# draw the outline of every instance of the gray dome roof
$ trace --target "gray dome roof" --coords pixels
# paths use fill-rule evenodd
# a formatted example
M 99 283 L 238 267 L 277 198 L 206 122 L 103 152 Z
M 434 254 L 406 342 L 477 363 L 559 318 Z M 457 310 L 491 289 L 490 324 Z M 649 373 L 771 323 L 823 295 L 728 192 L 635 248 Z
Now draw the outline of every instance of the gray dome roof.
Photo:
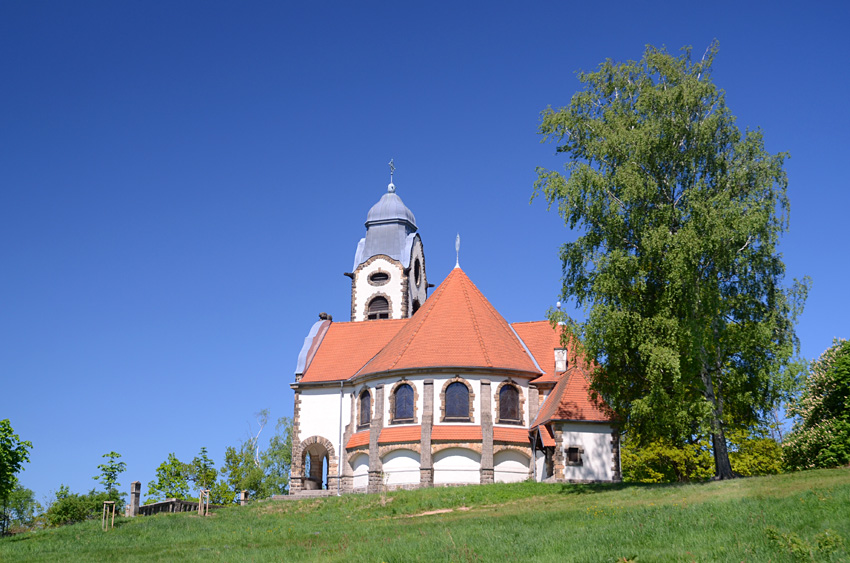
M 409 265 L 410 253 L 417 228 L 414 215 L 404 204 L 399 196 L 395 192 L 395 187 L 391 182 L 387 191 L 368 213 L 366 223 L 366 235 L 359 243 L 355 254 L 354 269 L 373 256 L 382 254 L 401 262 L 406 269 Z
M 409 223 L 413 231 L 417 229 L 414 215 L 404 204 L 399 196 L 393 192 L 387 192 L 381 198 L 370 210 L 367 215 L 366 225 L 367 229 L 373 224 L 388 223 Z

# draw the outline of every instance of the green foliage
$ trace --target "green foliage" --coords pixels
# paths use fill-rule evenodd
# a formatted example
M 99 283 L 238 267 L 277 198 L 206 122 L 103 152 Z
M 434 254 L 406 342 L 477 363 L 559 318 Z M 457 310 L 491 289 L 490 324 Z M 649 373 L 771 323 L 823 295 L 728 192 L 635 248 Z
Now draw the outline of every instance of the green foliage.
M 623 440 L 621 447 L 621 458 L 623 477 L 625 482 L 650 483 L 702 481 L 711 477 L 714 472 L 714 466 L 710 451 L 710 442 L 705 438 L 696 443 L 679 445 L 675 445 L 669 440 L 657 439 L 639 446 L 640 440 Z
M 703 481 L 713 477 L 715 469 L 711 451 L 712 444 L 708 435 L 703 435 L 688 443 L 676 444 L 669 440 L 657 439 L 648 442 L 626 437 L 621 443 L 621 461 L 624 481 L 640 483 L 686 482 Z M 768 437 L 764 428 L 730 430 L 727 434 L 732 470 L 739 476 L 767 475 L 780 473 L 782 468 L 782 451 L 776 441 Z
M 793 532 L 782 533 L 776 527 L 770 526 L 765 529 L 765 536 L 796 560 L 813 561 L 821 560 L 844 547 L 845 543 L 842 537 L 833 530 L 828 529 L 816 535 L 812 541 L 807 541 Z
M 215 483 L 218 473 L 214 466 L 214 462 L 208 457 L 208 453 L 206 447 L 202 447 L 199 453 L 188 466 L 188 476 L 190 481 L 194 484 L 196 489 L 208 489 Z
M 37 516 L 43 509 L 35 499 L 33 491 L 18 484 L 11 493 L 0 517 L 4 519 L 6 523 L 6 528 L 13 532 L 31 528 L 35 525 Z
M 724 433 L 730 420 L 750 426 L 765 417 L 783 394 L 783 372 L 797 346 L 794 325 L 808 290 L 807 279 L 787 290 L 782 287 L 785 268 L 776 244 L 788 223 L 787 177 L 783 168 L 786 155 L 766 152 L 761 131 L 740 132 L 723 93 L 710 79 L 717 46 L 714 42 L 699 61 L 692 61 L 690 48 L 677 57 L 649 46 L 640 61 L 602 63 L 596 72 L 578 74 L 586 89 L 575 94 L 568 107 L 543 111 L 539 132 L 567 157 L 566 174 L 539 168 L 534 190 L 556 206 L 569 227 L 582 229 L 579 237 L 562 246 L 563 296 L 588 310 L 586 322 L 568 324 L 600 368 L 594 371 L 592 387 L 644 440 L 664 439 L 679 443 L 694 430 L 711 435 L 718 477 L 732 477 Z
M 10 497 L 17 484 L 17 474 L 22 468 L 22 464 L 29 461 L 29 451 L 32 447 L 31 442 L 19 438 L 14 432 L 8 419 L 2 419 L 0 423 L 0 504 L 2 504 L 4 516 L 6 511 Z M 0 534 L 5 534 L 7 527 L 7 521 L 5 517 L 0 520 Z
M 189 482 L 191 471 L 189 466 L 178 459 L 173 453 L 169 453 L 167 460 L 158 465 L 155 475 L 155 479 L 149 482 L 147 490 L 147 502 L 161 501 L 169 498 L 175 498 L 194 501 L 197 497 L 190 491 Z
M 753 431 L 745 430 L 731 431 L 726 435 L 733 447 L 729 453 L 732 469 L 738 475 L 748 477 L 753 476 L 777 474 L 782 471 L 782 450 L 780 445 L 773 439 L 766 435 L 766 431 L 762 429 L 757 429 Z
M 117 480 L 119 474 L 126 470 L 126 462 L 120 461 L 121 455 L 113 451 L 109 452 L 101 457 L 107 458 L 107 462 L 98 465 L 98 469 L 101 471 L 101 475 L 93 477 L 93 479 L 99 481 L 104 487 L 107 492 L 113 491 L 121 485 Z
M 61 485 L 56 494 L 56 498 L 49 507 L 45 514 L 45 520 L 49 526 L 60 526 L 82 522 L 89 519 L 98 518 L 102 515 L 104 501 L 114 501 L 116 514 L 120 514 L 123 509 L 123 500 L 115 489 L 107 492 L 92 490 L 86 494 L 71 493 L 67 486 Z
M 250 440 L 237 447 L 228 447 L 225 454 L 225 462 L 222 472 L 227 474 L 227 482 L 234 491 L 247 490 L 251 499 L 266 498 L 275 494 L 285 494 L 288 487 L 292 447 L 292 419 L 283 416 L 277 421 L 275 434 L 270 440 L 269 447 L 258 455 L 254 440 Z
M 792 470 L 835 467 L 850 463 L 850 340 L 834 340 L 833 345 L 821 355 L 819 359 L 812 363 L 809 375 L 805 379 L 800 397 L 789 404 L 789 413 L 799 418 L 793 431 L 785 437 L 782 445 L 785 464 Z
M 252 499 L 265 497 L 265 474 L 262 467 L 255 462 L 254 451 L 250 442 L 244 442 L 238 448 L 231 446 L 226 449 L 223 471 L 227 476 L 227 484 L 234 491 L 247 490 L 249 495 Z
M 291 418 L 282 417 L 276 422 L 275 434 L 271 439 L 268 447 L 261 457 L 265 475 L 265 495 L 286 494 L 289 483 L 292 449 L 292 438 L 293 422 Z

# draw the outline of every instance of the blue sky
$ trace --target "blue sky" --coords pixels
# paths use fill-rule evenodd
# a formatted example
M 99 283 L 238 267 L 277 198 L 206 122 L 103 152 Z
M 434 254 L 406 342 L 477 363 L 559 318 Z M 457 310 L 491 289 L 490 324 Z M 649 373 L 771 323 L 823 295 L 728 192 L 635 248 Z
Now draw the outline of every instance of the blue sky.
M 594 68 L 605 59 L 640 59 L 645 43 L 701 51 L 716 37 L 721 44 L 714 75 L 741 127 L 762 127 L 770 152 L 788 151 L 792 227 L 781 243 L 789 278 L 811 275 L 814 286 L 798 328 L 804 356 L 815 359 L 838 336 L 846 337 L 850 306 L 846 295 L 849 192 L 844 168 L 850 122 L 845 68 L 850 10 L 845 3 L 810 3 L 520 3 L 44 2 L 7 1 L 0 4 L 0 415 L 35 446 L 21 481 L 43 498 L 64 483 L 76 492 L 90 489 L 103 453 L 119 451 L 129 466 L 120 483 L 147 482 L 170 451 L 188 462 L 204 445 L 220 467 L 225 447 L 245 439 L 255 412 L 268 407 L 273 418 L 292 415 L 291 380 L 302 340 L 321 310 L 347 321 L 350 270 L 367 211 L 387 189 L 389 158 L 395 159 L 397 192 L 416 216 L 424 244 L 429 281 L 439 284 L 455 264 L 454 234 L 461 233 L 461 266 L 509 322 L 541 319 L 559 293 L 558 246 L 576 236 L 539 200 L 530 205 L 535 166 L 560 167 L 564 162 L 535 134 L 541 109 L 566 105 L 579 86 L 574 71 Z

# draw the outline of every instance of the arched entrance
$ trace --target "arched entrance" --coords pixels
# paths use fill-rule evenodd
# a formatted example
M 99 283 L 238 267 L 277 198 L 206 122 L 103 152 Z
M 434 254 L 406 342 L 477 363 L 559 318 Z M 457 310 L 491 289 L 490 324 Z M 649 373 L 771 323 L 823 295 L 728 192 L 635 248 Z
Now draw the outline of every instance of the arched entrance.
M 303 469 L 302 490 L 321 490 L 329 488 L 329 477 L 336 478 L 337 462 L 333 446 L 330 441 L 319 436 L 313 436 L 302 441 L 299 459 L 301 468 Z

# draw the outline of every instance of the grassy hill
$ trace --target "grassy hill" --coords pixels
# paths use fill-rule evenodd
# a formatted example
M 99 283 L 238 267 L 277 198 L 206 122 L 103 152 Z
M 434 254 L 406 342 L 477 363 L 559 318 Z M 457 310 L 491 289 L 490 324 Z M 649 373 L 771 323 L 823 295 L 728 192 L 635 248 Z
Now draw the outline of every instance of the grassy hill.
M 0 561 L 202 560 L 207 561 L 581 561 L 850 561 L 850 468 L 709 483 L 682 485 L 619 485 L 589 486 L 528 483 L 447 488 L 293 501 L 265 501 L 221 510 L 206 519 L 188 513 L 117 520 L 115 529 L 103 533 L 97 521 L 0 539 Z

